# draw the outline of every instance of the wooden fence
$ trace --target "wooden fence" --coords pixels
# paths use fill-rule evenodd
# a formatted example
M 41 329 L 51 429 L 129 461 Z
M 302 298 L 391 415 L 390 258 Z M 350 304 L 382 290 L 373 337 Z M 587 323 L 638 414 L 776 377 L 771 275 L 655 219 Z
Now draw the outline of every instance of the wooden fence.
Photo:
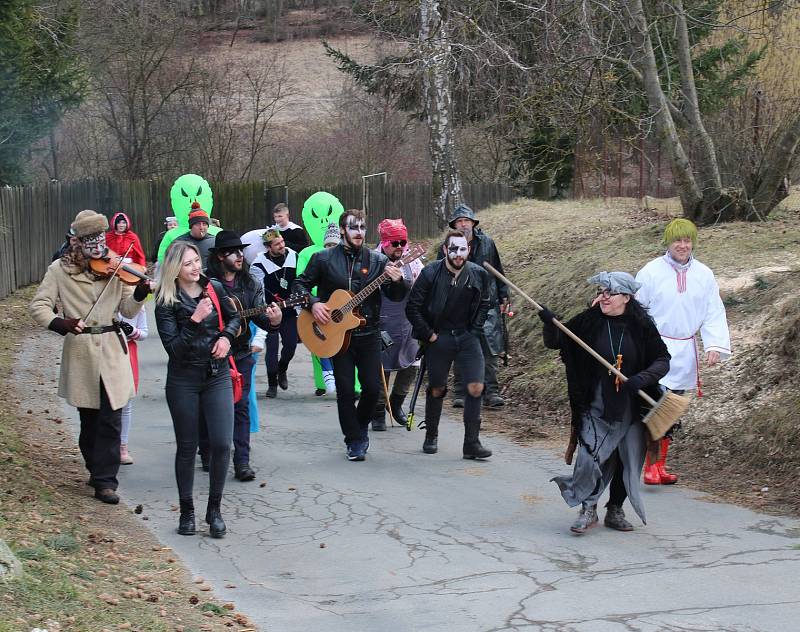
M 163 218 L 172 214 L 169 198 L 171 183 L 156 181 L 119 181 L 107 179 L 89 179 L 79 181 L 50 183 L 32 186 L 0 189 L 0 300 L 16 289 L 41 280 L 55 251 L 63 241 L 68 227 L 79 210 L 92 209 L 110 216 L 118 210 L 130 215 L 133 229 L 140 237 L 146 254 L 150 256 L 156 246 L 157 237 L 163 229 Z M 271 208 L 278 202 L 288 201 L 292 219 L 299 223 L 303 202 L 318 189 L 312 187 L 291 189 L 281 186 L 270 186 L 263 182 L 211 182 L 215 202 L 211 217 L 220 218 L 223 227 L 241 232 L 272 224 Z M 385 217 L 403 217 L 413 239 L 431 237 L 439 233 L 438 223 L 431 210 L 431 186 L 420 183 L 377 183 L 370 183 L 367 192 L 367 210 L 370 231 L 374 231 L 377 221 Z M 516 193 L 502 183 L 465 184 L 464 199 L 477 211 L 492 204 L 513 199 Z M 363 208 L 364 190 L 361 182 L 325 188 L 340 199 L 345 208 Z

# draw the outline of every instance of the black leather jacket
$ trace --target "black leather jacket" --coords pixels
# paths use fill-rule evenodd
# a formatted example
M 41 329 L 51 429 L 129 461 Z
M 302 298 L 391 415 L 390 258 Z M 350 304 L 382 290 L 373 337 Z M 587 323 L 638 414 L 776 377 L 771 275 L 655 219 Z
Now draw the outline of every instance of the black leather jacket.
M 191 298 L 179 289 L 176 289 L 178 301 L 170 305 L 156 303 L 155 312 L 158 331 L 163 345 L 169 356 L 169 364 L 181 366 L 200 366 L 209 365 L 213 368 L 219 368 L 225 360 L 216 360 L 211 357 L 211 351 L 216 341 L 221 335 L 227 337 L 232 344 L 242 322 L 230 302 L 225 299 L 226 291 L 217 281 L 211 281 L 202 275 L 199 283 L 204 286 L 211 282 L 220 301 L 224 325 L 224 330 L 220 334 L 218 316 L 215 308 L 201 323 L 196 323 L 190 319 L 196 308 L 198 300 Z
M 487 262 L 504 275 L 504 271 L 496 245 L 493 240 L 480 229 L 475 228 L 473 233 L 468 260 L 483 268 L 483 263 Z M 496 308 L 499 302 L 509 298 L 508 287 L 499 279 L 490 274 L 489 281 L 489 298 L 491 307 Z M 437 259 L 442 260 L 444 256 L 444 252 L 441 246 L 438 250 Z
M 229 288 L 216 278 L 211 279 L 223 286 L 225 292 L 220 300 L 227 302 L 224 294 L 235 296 L 245 310 L 265 304 L 263 286 L 252 279 L 248 273 L 238 273 L 233 287 Z M 250 330 L 247 323 L 248 319 L 241 321 L 242 332 L 232 341 L 231 352 L 236 360 L 250 355 Z M 248 318 L 259 327 L 267 331 L 273 331 L 279 328 L 271 325 L 265 313 Z M 247 274 L 247 279 L 243 275 Z
M 312 296 L 310 301 L 312 305 L 317 302 L 326 302 L 336 289 L 346 289 L 355 294 L 383 273 L 388 260 L 386 256 L 363 246 L 356 255 L 340 245 L 315 253 L 311 258 L 302 275 L 296 278 L 292 286 L 292 293 L 310 293 L 313 287 L 317 286 L 317 297 Z M 379 328 L 381 294 L 394 301 L 401 301 L 408 291 L 402 279 L 398 282 L 388 282 L 383 284 L 380 291 L 373 292 L 359 307 L 359 311 L 366 321 L 366 325 L 354 331 L 352 335 L 363 335 L 377 332 Z
M 446 268 L 444 260 L 440 260 L 427 265 L 420 274 L 413 286 L 406 307 L 406 315 L 412 326 L 414 338 L 427 343 L 433 333 L 438 333 L 437 323 L 445 307 L 452 277 Z M 467 275 L 464 286 L 472 292 L 470 307 L 469 329 L 476 335 L 480 335 L 490 307 L 489 290 L 490 279 L 487 271 L 475 264 L 467 261 L 461 275 Z

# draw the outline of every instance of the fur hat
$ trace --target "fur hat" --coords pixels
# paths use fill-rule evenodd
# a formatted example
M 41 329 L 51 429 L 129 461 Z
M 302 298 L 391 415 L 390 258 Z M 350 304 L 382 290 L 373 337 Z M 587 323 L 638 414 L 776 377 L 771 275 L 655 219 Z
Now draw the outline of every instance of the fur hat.
M 210 219 L 208 213 L 201 208 L 199 203 L 196 201 L 191 204 L 192 210 L 189 215 L 188 223 L 190 228 L 195 224 L 202 222 L 210 225 Z
M 323 245 L 327 245 L 331 244 L 338 245 L 341 241 L 341 237 L 340 230 L 337 224 L 331 222 L 328 226 L 323 239 Z
M 108 231 L 109 226 L 107 218 L 103 215 L 91 210 L 83 210 L 76 215 L 75 219 L 71 225 L 71 229 L 75 236 L 79 238 L 83 238 Z

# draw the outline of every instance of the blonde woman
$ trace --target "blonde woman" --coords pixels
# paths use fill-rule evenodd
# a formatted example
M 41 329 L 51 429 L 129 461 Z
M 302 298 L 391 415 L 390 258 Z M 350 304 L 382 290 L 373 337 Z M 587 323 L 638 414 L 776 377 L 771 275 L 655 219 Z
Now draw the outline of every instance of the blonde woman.
M 220 538 L 225 535 L 226 527 L 221 515 L 220 505 L 230 459 L 230 447 L 232 442 L 234 403 L 227 356 L 240 325 L 240 318 L 228 301 L 224 300 L 225 290 L 215 281 L 211 281 L 202 274 L 200 252 L 192 243 L 176 240 L 167 251 L 157 287 L 155 312 L 158 331 L 169 358 L 165 391 L 176 437 L 175 471 L 180 503 L 179 535 L 193 535 L 196 529 L 193 496 L 194 464 L 198 446 L 198 422 L 202 415 L 208 425 L 210 448 L 209 460 L 210 484 L 206 519 L 211 537 Z M 212 291 L 219 297 L 224 327 L 220 330 L 218 313 L 209 295 Z

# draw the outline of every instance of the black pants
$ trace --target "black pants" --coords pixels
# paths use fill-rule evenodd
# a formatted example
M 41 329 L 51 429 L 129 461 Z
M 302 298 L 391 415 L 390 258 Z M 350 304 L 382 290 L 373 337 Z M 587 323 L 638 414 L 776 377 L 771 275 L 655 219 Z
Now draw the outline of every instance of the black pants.
M 480 342 L 484 360 L 484 376 L 481 378 L 485 385 L 485 389 L 484 396 L 499 394 L 499 385 L 497 379 L 497 372 L 498 356 L 492 354 L 485 335 L 481 334 L 480 338 Z M 456 362 L 453 371 L 453 389 L 455 398 L 464 398 L 466 390 L 459 366 Z
M 339 353 L 332 358 L 337 392 L 337 405 L 339 420 L 345 442 L 348 446 L 354 441 L 359 440 L 365 435 L 382 386 L 379 370 L 382 371 L 381 356 L 381 345 L 379 332 L 372 333 L 356 336 L 352 336 L 347 350 Z M 355 402 L 355 371 L 357 367 L 361 389 L 361 394 L 357 408 Z
M 121 409 L 112 409 L 102 380 L 100 380 L 100 409 L 84 408 L 78 408 L 80 420 L 79 446 L 87 469 L 90 475 L 90 484 L 97 489 L 111 489 L 116 490 L 118 486 L 117 476 L 120 464 Z
M 209 438 L 210 496 L 222 496 L 230 458 L 234 413 L 232 385 L 227 364 L 221 364 L 217 375 L 210 375 L 206 366 L 169 366 L 165 391 L 168 405 L 172 418 L 176 441 L 175 472 L 180 499 L 187 500 L 193 497 L 194 468 L 199 438 L 199 419 L 202 413 L 207 425 Z
M 616 465 L 609 488 L 609 500 L 606 506 L 612 505 L 621 507 L 627 497 L 627 492 L 624 483 L 623 474 L 624 466 L 617 450 L 613 453 L 616 460 Z
M 279 330 L 269 332 L 266 339 L 265 360 L 268 374 L 286 370 L 294 356 L 298 342 L 297 325 L 297 316 L 295 310 L 283 310 L 282 319 Z M 281 346 L 281 350 L 279 355 L 279 341 Z
M 237 367 L 243 378 L 243 386 L 242 397 L 234 406 L 233 446 L 234 450 L 233 461 L 235 465 L 249 464 L 250 455 L 250 430 L 249 397 L 252 384 L 252 369 L 255 363 L 252 355 L 248 355 L 236 361 Z
M 426 399 L 425 418 L 427 426 L 438 425 L 442 407 L 442 398 L 436 398 L 431 395 L 430 388 L 446 388 L 447 378 L 452 363 L 458 368 L 466 384 L 482 382 L 484 374 L 484 357 L 480 344 L 479 337 L 465 330 L 451 332 L 447 331 L 440 332 L 435 342 L 427 344 L 425 356 L 428 373 L 429 391 Z M 482 395 L 475 398 L 465 391 L 465 401 L 463 417 L 465 423 L 474 423 L 480 421 L 480 408 Z

